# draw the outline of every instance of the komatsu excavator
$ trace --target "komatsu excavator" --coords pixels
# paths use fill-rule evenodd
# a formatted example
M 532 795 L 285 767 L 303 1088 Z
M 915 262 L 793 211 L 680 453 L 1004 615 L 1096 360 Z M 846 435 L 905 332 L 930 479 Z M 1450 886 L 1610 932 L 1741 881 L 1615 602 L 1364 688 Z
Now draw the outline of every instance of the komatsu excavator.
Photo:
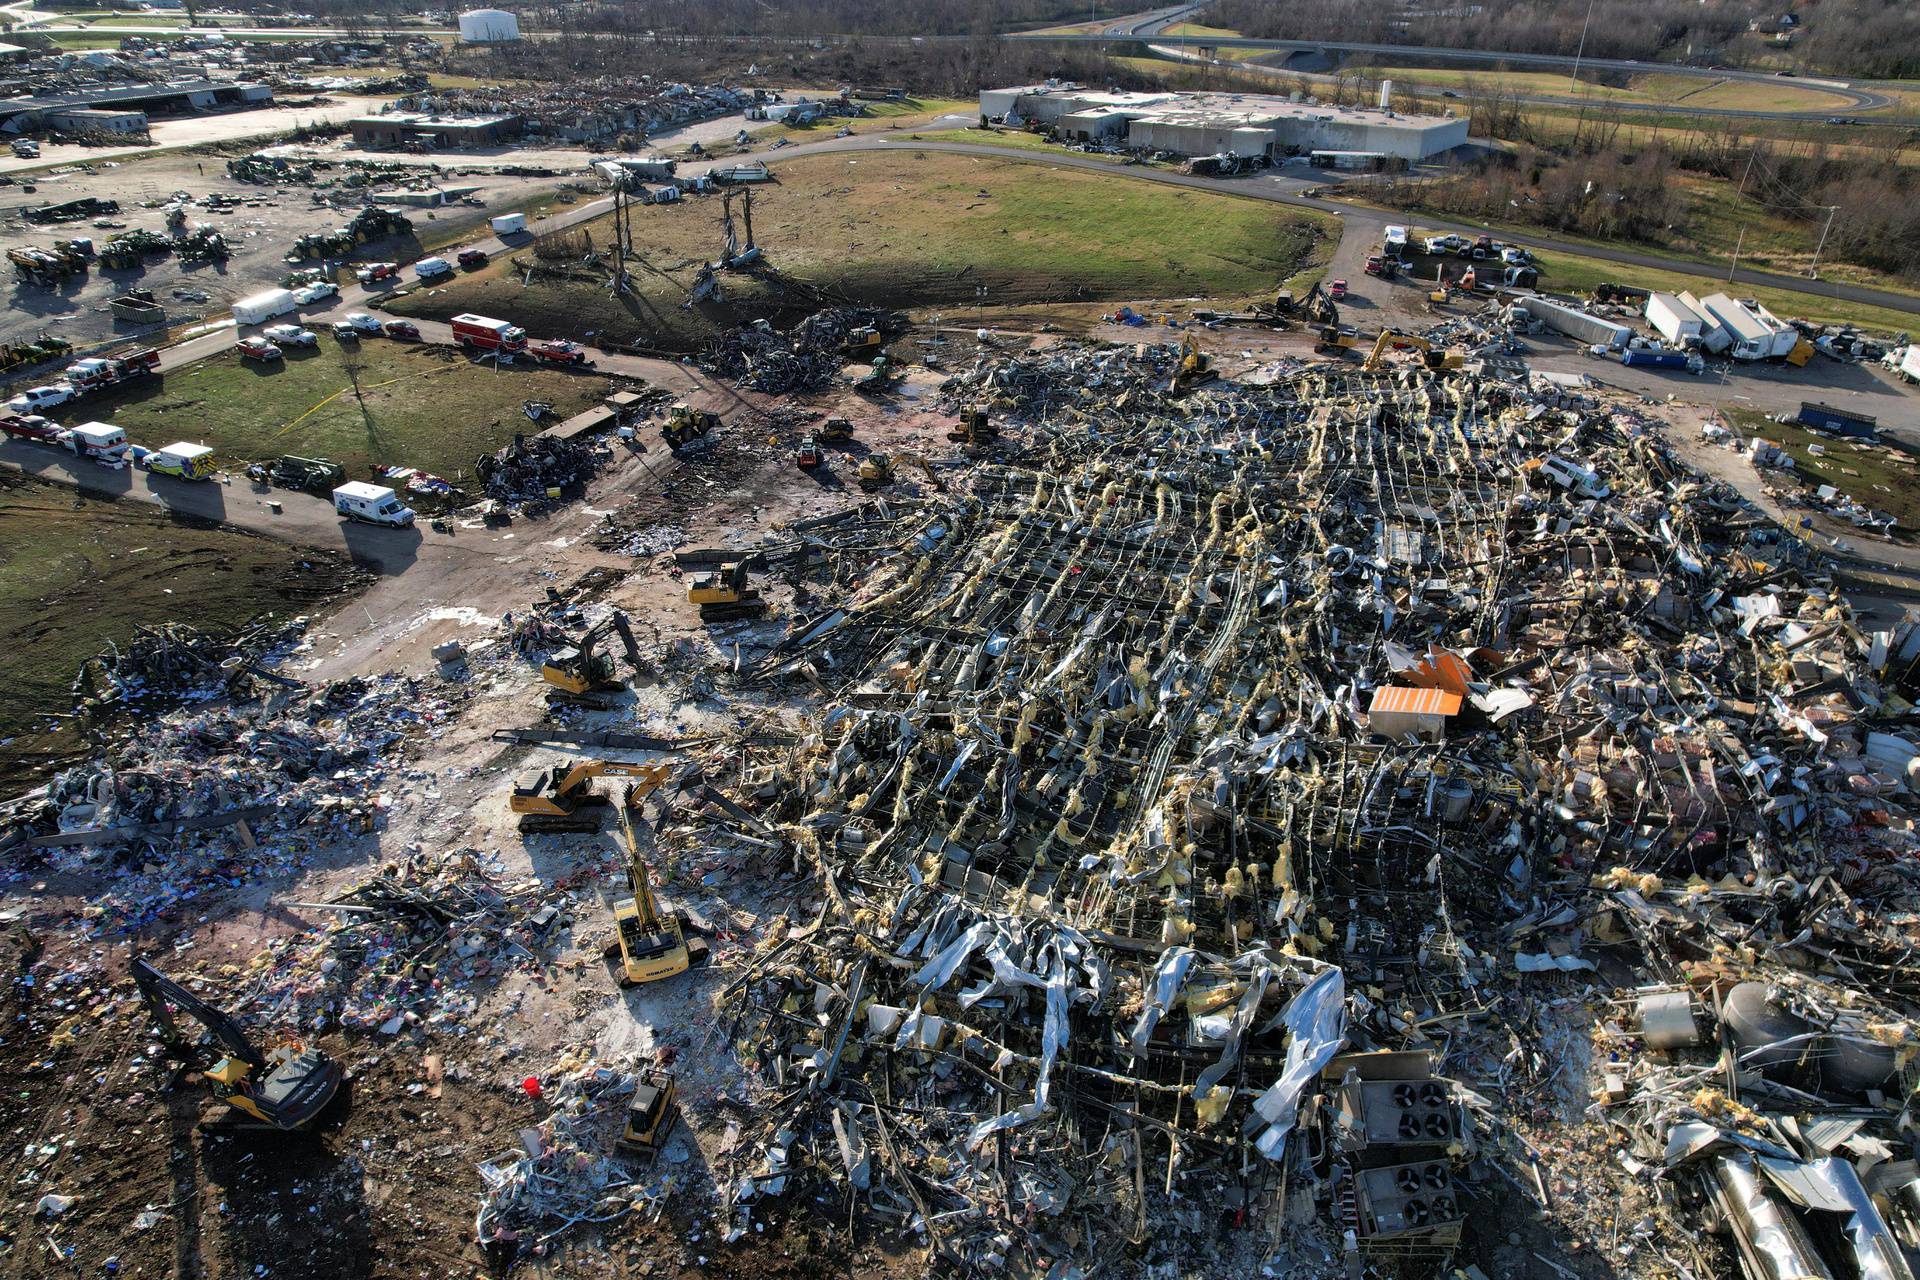
M 662 764 L 637 764 L 590 759 L 573 765 L 558 764 L 524 773 L 515 779 L 510 802 L 511 811 L 520 815 L 518 829 L 524 834 L 599 831 L 602 810 L 610 798 L 592 784 L 602 776 L 636 778 L 656 787 L 670 776 L 674 766 Z
M 335 1099 L 346 1077 L 342 1066 L 320 1051 L 290 1040 L 263 1051 L 254 1045 L 236 1020 L 156 969 L 146 958 L 134 958 L 131 969 L 139 993 L 160 1032 L 167 1054 L 190 1065 L 207 1084 L 213 1096 L 232 1109 L 231 1127 L 296 1132 L 310 1129 Z M 183 1035 L 175 1011 L 189 1015 L 201 1024 L 209 1034 L 191 1039 Z
M 627 615 L 615 609 L 607 619 L 591 628 L 576 644 L 555 651 L 544 663 L 541 676 L 552 687 L 547 694 L 550 704 L 584 706 L 604 709 L 614 704 L 611 696 L 628 688 L 619 677 L 613 658 L 597 647 L 610 631 L 617 632 L 623 643 L 627 659 L 637 673 L 643 664 Z
M 631 897 L 614 908 L 617 954 L 621 967 L 621 985 L 645 984 L 673 977 L 709 959 L 709 947 L 702 938 L 687 939 L 677 914 L 662 910 L 650 884 L 650 875 L 635 828 L 635 816 L 644 798 L 667 779 L 663 778 L 629 784 L 620 811 L 622 839 L 627 856 Z
M 1423 367 L 1437 371 L 1457 370 L 1465 364 L 1463 353 L 1437 350 L 1425 339 L 1390 328 L 1381 332 L 1363 366 L 1366 371 L 1378 371 L 1388 366 L 1387 353 L 1392 349 L 1405 348 L 1420 351 Z

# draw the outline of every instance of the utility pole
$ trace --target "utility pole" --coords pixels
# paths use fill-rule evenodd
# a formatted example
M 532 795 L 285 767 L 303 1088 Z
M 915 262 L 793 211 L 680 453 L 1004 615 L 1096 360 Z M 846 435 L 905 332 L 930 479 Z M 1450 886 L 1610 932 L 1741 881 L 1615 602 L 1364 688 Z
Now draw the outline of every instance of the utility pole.
M 1818 279 L 1817 270 L 1821 254 L 1831 229 L 1835 214 L 1840 206 L 1829 206 L 1827 210 L 1828 216 L 1815 252 L 1809 274 L 1810 279 Z
M 1584 44 L 1587 36 L 1594 5 L 1593 0 L 1589 0 L 1588 6 L 1570 78 L 1570 92 L 1577 93 L 1577 77 L 1584 51 Z
M 1745 226 L 1742 224 L 1735 251 L 1729 269 L 1728 282 L 1732 284 L 1740 253 L 1743 247 Z

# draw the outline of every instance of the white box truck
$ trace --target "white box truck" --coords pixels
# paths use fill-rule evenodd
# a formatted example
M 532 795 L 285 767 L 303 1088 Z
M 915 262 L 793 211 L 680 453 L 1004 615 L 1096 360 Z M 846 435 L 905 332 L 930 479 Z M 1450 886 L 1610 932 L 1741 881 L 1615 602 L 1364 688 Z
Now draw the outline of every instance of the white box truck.
M 73 453 L 116 469 L 124 464 L 130 445 L 125 432 L 112 424 L 97 422 L 88 422 L 75 427 L 65 433 L 65 442 Z
M 333 489 L 333 500 L 337 512 L 351 520 L 390 527 L 410 527 L 415 521 L 415 512 L 401 504 L 392 488 L 352 480 Z
M 1899 374 L 1907 383 L 1920 382 L 1920 344 L 1911 344 L 1906 347 L 1898 367 Z
M 527 228 L 527 219 L 525 213 L 518 212 L 492 217 L 489 224 L 496 236 L 507 236 L 525 232 Z
M 264 291 L 235 301 L 232 306 L 232 313 L 237 324 L 242 325 L 260 324 L 277 316 L 294 311 L 298 304 L 292 291 L 282 288 Z

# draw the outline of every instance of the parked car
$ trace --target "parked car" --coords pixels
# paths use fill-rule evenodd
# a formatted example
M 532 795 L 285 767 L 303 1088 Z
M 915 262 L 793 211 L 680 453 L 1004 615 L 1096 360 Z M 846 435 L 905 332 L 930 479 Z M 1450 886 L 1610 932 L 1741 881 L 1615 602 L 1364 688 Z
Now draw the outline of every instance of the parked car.
M 1328 293 L 1331 298 L 1338 300 L 1346 298 L 1348 293 L 1348 284 L 1345 278 L 1332 280 L 1328 288 Z
M 382 331 L 382 323 L 374 316 L 368 313 L 357 311 L 346 313 L 344 321 L 361 333 L 378 334 Z
M 487 264 L 489 257 L 485 251 L 477 249 L 470 249 L 460 252 L 457 256 L 457 261 L 460 267 L 466 269 L 476 269 Z
M 416 341 L 421 339 L 421 333 L 417 326 L 409 321 L 399 320 L 385 322 L 381 331 L 390 338 Z
M 537 360 L 552 364 L 571 365 L 590 368 L 595 362 L 585 349 L 578 344 L 564 340 L 550 340 L 529 345 L 528 351 Z
M 327 299 L 337 297 L 339 290 L 333 283 L 321 281 L 311 284 L 295 290 L 293 295 L 296 302 L 301 305 L 307 305 Z
M 32 388 L 9 399 L 5 404 L 12 413 L 22 415 L 39 413 L 46 409 L 66 403 L 74 398 L 75 390 L 70 384 L 62 382 Z
M 444 258 L 430 257 L 419 260 L 413 267 L 420 280 L 429 280 L 452 274 L 454 268 Z
M 262 336 L 265 340 L 283 347 L 305 348 L 318 348 L 318 338 L 316 334 L 302 326 L 290 324 L 283 324 L 268 327 L 262 331 Z
M 338 341 L 347 341 L 358 342 L 362 332 L 351 323 L 345 320 L 334 323 L 330 328 L 331 335 Z
M 283 352 L 279 347 L 259 337 L 248 337 L 240 340 L 236 345 L 241 359 L 263 362 L 277 361 L 283 358 Z
M 389 281 L 397 281 L 399 277 L 399 269 L 397 264 L 392 262 L 379 262 L 365 265 L 355 270 L 356 278 L 362 285 L 371 285 Z

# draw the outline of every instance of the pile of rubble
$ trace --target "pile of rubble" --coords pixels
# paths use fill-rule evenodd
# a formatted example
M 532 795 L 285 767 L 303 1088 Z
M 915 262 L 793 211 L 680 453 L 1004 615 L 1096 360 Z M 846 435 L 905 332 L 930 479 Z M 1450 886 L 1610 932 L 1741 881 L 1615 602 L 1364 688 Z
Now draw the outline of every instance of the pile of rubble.
M 136 625 L 133 636 L 124 646 L 111 643 L 83 664 L 73 683 L 74 707 L 86 714 L 125 707 L 152 698 L 211 697 L 230 689 L 242 691 L 251 679 L 286 680 L 261 665 L 300 637 L 309 620 L 258 623 L 231 635 L 216 636 L 184 623 Z
M 577 142 L 609 141 L 621 134 L 647 135 L 672 126 L 741 111 L 754 96 L 719 85 L 697 85 L 667 81 L 643 74 L 635 76 L 565 77 L 562 81 L 443 89 L 398 100 L 395 109 L 453 115 L 514 115 L 522 118 L 528 135 Z
M 732 330 L 711 343 L 698 359 L 702 369 L 755 390 L 776 394 L 803 394 L 824 389 L 836 381 L 845 361 L 848 338 L 856 329 L 875 328 L 885 335 L 903 330 L 904 320 L 899 313 L 881 309 L 842 307 L 815 312 L 784 333 L 763 322 Z
M 498 501 L 514 503 L 537 503 L 560 497 L 576 496 L 612 454 L 604 444 L 588 440 L 516 434 L 513 442 L 495 453 L 479 456 L 475 470 L 485 496 Z
M 975 471 L 971 495 L 949 508 L 863 514 L 862 566 L 749 674 L 773 688 L 826 688 L 828 701 L 788 735 L 743 734 L 731 744 L 739 793 L 814 889 L 743 961 L 723 996 L 722 1027 L 759 1087 L 724 1208 L 729 1239 L 754 1231 L 763 1199 L 827 1203 L 908 1229 L 954 1269 L 1327 1276 L 1424 1274 L 1465 1249 L 1492 1274 L 1534 1273 L 1501 1222 L 1532 1215 L 1634 1276 L 1724 1275 L 1758 1249 L 1792 1261 L 1791 1275 L 1910 1276 L 1898 1256 L 1920 1218 L 1904 1104 L 1914 1080 L 1915 817 L 1920 738 L 1903 731 L 1919 688 L 1920 624 L 1866 636 L 1816 558 L 1737 496 L 1679 466 L 1649 419 L 1492 376 L 1312 370 L 1170 396 L 1171 355 L 1070 350 L 979 366 L 948 389 L 1025 415 L 1040 448 Z M 723 816 L 680 811 L 678 838 L 711 849 L 747 833 Z M 1584 1061 L 1588 1036 L 1605 1119 L 1585 1119 Z M 1702 1228 L 1730 1221 L 1731 1250 Z

